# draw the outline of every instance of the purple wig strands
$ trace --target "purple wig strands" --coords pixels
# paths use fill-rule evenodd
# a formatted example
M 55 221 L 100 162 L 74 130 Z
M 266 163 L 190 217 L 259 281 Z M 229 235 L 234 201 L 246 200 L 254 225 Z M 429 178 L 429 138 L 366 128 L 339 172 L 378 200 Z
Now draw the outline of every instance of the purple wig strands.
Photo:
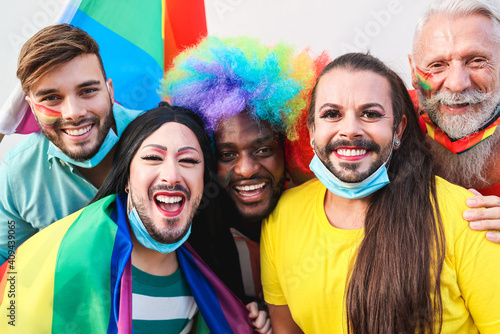
M 196 46 L 186 50 L 176 57 L 163 82 L 163 95 L 174 105 L 189 108 L 201 116 L 209 132 L 214 132 L 220 120 L 225 119 L 245 111 L 257 119 L 268 122 L 275 130 L 286 134 L 289 139 L 295 138 L 294 123 L 300 115 L 302 109 L 306 108 L 308 93 L 314 82 L 314 69 L 313 61 L 306 50 L 296 56 L 292 47 L 282 42 L 272 47 L 267 47 L 257 39 L 245 37 L 222 39 L 214 37 L 207 37 Z

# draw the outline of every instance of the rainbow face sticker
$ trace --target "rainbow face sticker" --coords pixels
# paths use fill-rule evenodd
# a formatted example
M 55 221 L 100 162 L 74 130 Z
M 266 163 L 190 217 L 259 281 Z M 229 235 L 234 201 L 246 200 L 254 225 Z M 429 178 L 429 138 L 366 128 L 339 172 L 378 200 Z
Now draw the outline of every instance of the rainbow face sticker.
M 62 113 L 49 108 L 40 104 L 37 104 L 33 103 L 34 108 L 33 109 L 33 113 L 34 111 L 35 115 L 39 122 L 40 126 L 44 128 L 45 129 L 53 129 L 53 125 L 58 119 L 62 118 Z
M 423 93 L 429 94 L 431 92 L 432 88 L 431 80 L 433 76 L 433 74 L 429 72 L 425 72 L 419 68 L 417 66 L 416 69 L 416 76 L 419 82 L 422 89 Z

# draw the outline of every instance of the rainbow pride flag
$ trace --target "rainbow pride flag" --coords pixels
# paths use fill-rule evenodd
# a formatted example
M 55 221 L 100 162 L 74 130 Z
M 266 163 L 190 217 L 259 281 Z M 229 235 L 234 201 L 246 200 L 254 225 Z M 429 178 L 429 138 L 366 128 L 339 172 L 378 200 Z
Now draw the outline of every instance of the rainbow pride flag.
M 11 258 L 0 267 L 0 333 L 51 333 L 68 332 L 91 333 L 132 333 L 132 298 L 131 257 L 132 247 L 125 210 L 126 195 L 109 196 L 49 226 L 22 244 Z M 200 312 L 212 333 L 253 333 L 246 308 L 204 263 L 189 245 L 185 243 L 177 252 L 179 264 L 187 280 Z
M 207 35 L 207 31 L 204 0 L 150 0 L 146 1 L 134 0 L 70 0 L 57 23 L 70 23 L 88 32 L 99 44 L 100 50 L 107 76 L 113 80 L 116 101 L 128 109 L 146 110 L 156 107 L 161 98 L 158 92 L 164 71 L 169 67 L 173 57 L 185 48 L 194 44 L 201 38 Z M 24 94 L 18 85 L 11 96 L 12 100 L 5 104 L 0 115 L 0 132 L 7 134 L 14 133 L 30 133 L 38 130 L 39 128 L 24 98 Z M 11 118 L 3 120 L 1 115 Z

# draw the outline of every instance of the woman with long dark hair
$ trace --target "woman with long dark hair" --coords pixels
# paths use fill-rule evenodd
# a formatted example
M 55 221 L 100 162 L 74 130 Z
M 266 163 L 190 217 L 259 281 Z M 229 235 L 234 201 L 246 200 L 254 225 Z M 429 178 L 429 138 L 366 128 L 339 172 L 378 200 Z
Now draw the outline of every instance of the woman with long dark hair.
M 419 128 L 411 99 L 402 80 L 378 59 L 369 55 L 355 53 L 341 56 L 326 66 L 319 77 L 314 89 L 308 122 L 315 154 L 310 167 L 318 178 L 285 193 L 274 211 L 263 226 L 261 245 L 262 275 L 265 299 L 269 306 L 274 333 L 291 333 L 303 331 L 307 333 L 444 333 L 500 332 L 500 272 L 498 264 L 500 248 L 484 239 L 484 234 L 471 231 L 462 216 L 466 199 L 472 194 L 435 176 L 434 166 L 422 133 Z

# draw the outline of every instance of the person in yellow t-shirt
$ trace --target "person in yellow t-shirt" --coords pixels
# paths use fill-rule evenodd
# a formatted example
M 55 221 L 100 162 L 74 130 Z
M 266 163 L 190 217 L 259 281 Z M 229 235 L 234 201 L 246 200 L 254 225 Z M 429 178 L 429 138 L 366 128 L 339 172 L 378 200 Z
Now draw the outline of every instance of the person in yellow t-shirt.
M 268 304 L 274 333 L 482 333 L 500 333 L 500 269 L 498 262 L 500 247 L 484 238 L 484 233 L 473 232 L 462 217 L 466 200 L 474 194 L 435 176 L 433 161 L 417 122 L 412 103 L 402 80 L 379 60 L 370 55 L 355 53 L 341 56 L 326 66 L 315 85 L 308 121 L 315 155 L 310 166 L 317 179 L 285 192 L 274 211 L 263 225 L 261 239 L 261 264 L 264 298 Z

